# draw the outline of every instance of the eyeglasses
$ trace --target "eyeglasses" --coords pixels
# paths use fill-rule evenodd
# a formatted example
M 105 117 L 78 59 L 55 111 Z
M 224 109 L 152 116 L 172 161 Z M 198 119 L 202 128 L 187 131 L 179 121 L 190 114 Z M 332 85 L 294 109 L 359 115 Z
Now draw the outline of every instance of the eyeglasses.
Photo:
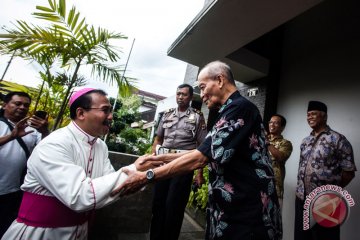
M 85 108 L 83 109 L 90 110 L 94 110 L 92 109 L 102 111 L 104 112 L 104 114 L 108 115 L 113 112 L 113 111 L 112 107 L 104 107 L 100 108 Z

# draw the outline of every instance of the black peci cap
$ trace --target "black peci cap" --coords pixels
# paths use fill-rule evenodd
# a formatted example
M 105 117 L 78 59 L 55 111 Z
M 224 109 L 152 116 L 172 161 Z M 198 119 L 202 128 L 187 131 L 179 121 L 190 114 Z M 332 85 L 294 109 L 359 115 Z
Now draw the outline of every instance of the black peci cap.
M 327 106 L 323 103 L 319 101 L 309 101 L 308 108 L 307 112 L 316 110 L 321 111 L 322 111 L 326 113 L 327 113 Z

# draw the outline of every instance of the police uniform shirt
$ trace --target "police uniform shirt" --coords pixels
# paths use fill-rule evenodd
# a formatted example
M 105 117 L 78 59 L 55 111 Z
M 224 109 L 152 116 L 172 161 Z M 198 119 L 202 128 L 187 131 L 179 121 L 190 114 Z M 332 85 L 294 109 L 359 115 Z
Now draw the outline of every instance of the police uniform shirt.
M 170 109 L 164 113 L 159 125 L 157 132 L 157 136 L 161 137 L 163 140 L 162 146 L 170 149 L 191 150 L 196 148 L 198 144 L 202 143 L 207 133 L 206 128 L 205 120 L 203 114 L 199 111 L 191 107 L 190 107 L 184 112 L 179 112 L 177 108 Z

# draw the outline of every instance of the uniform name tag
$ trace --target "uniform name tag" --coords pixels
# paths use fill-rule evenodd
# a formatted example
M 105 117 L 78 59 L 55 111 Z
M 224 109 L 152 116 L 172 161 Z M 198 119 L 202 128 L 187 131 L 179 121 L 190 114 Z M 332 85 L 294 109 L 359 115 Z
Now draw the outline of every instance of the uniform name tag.
M 195 119 L 187 119 L 183 122 L 195 124 Z

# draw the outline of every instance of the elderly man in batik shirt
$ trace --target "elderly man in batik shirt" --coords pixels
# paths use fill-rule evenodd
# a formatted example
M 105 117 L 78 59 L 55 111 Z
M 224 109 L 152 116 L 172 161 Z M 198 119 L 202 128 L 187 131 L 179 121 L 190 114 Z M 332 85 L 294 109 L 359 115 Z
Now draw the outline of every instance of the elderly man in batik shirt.
M 198 74 L 198 85 L 200 89 L 200 96 L 209 109 L 219 110 L 219 115 L 215 124 L 201 145 L 195 150 L 186 153 L 166 154 L 148 157 L 153 160 L 157 159 L 168 163 L 152 170 L 146 172 L 123 170 L 130 175 L 128 180 L 112 193 L 116 194 L 122 190 L 122 194 L 128 194 L 150 182 L 159 180 L 186 173 L 201 167 L 208 163 L 209 171 L 209 199 L 207 211 L 207 226 L 205 239 L 214 240 L 234 240 L 245 239 L 278 240 L 281 236 L 281 219 L 274 181 L 274 176 L 266 145 L 265 133 L 260 113 L 256 106 L 241 95 L 237 89 L 231 69 L 227 64 L 219 61 L 208 63 Z
M 310 135 L 303 140 L 300 149 L 300 160 L 297 180 L 295 210 L 295 228 L 294 235 L 296 240 L 340 240 L 340 225 L 332 227 L 324 227 L 319 224 L 316 224 L 308 230 L 303 230 L 303 217 L 304 203 L 306 196 L 318 187 L 329 184 L 344 187 L 348 185 L 355 175 L 356 167 L 354 161 L 352 146 L 345 136 L 331 129 L 327 124 L 327 107 L 324 103 L 317 101 L 310 101 L 308 105 L 307 118 L 308 124 L 313 130 Z
M 268 142 L 269 140 L 268 150 L 270 155 L 275 176 L 276 187 L 276 191 L 278 196 L 280 207 L 281 209 L 283 204 L 284 186 L 284 181 L 286 172 L 285 169 L 285 164 L 287 160 L 290 156 L 292 152 L 292 146 L 291 142 L 283 138 L 282 133 L 286 125 L 286 119 L 282 115 L 276 114 L 271 117 L 269 124 L 269 129 Z

